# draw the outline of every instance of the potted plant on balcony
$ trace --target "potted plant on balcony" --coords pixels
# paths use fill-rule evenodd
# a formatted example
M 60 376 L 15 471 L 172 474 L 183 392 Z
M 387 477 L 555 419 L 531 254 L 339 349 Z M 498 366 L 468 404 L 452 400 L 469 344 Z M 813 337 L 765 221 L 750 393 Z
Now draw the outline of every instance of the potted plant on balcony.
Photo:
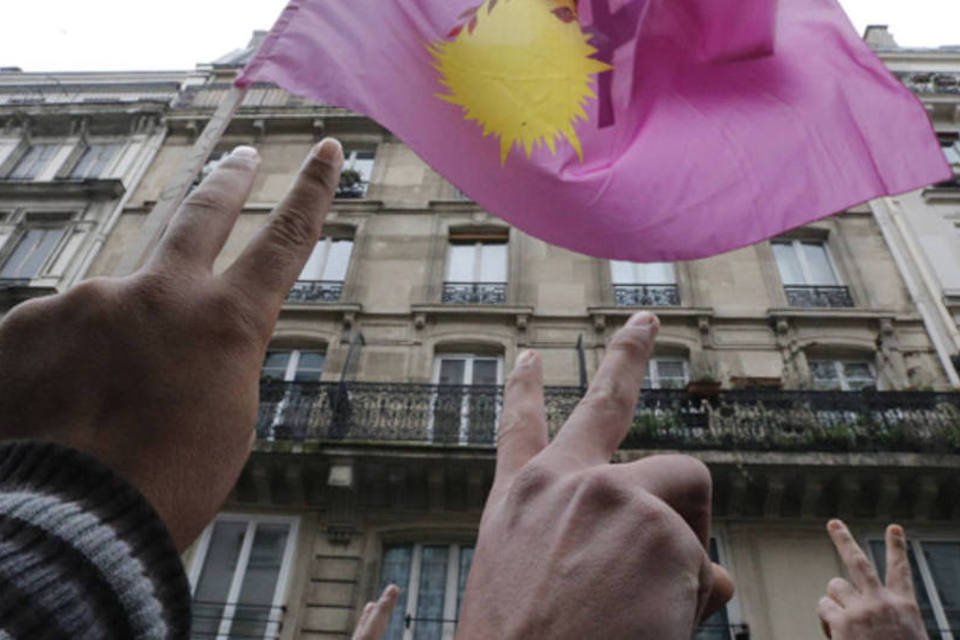
M 363 178 L 359 171 L 353 168 L 346 168 L 342 170 L 339 185 L 337 191 L 337 197 L 344 198 L 354 198 L 361 197 L 363 193 Z
M 691 377 L 687 387 L 688 394 L 697 397 L 714 397 L 720 393 L 722 382 L 719 367 L 710 353 L 701 352 L 694 355 L 691 362 Z

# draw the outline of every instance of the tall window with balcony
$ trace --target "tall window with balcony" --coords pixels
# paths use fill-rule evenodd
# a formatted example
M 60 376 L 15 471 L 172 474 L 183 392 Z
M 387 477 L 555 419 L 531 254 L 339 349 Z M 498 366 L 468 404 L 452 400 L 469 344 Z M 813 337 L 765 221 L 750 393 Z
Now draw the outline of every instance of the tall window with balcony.
M 311 415 L 320 405 L 319 383 L 325 367 L 325 352 L 321 350 L 268 350 L 262 370 L 257 432 L 259 438 L 266 441 L 289 438 L 301 440 L 306 437 Z
M 452 235 L 448 247 L 446 273 L 442 296 L 443 303 L 452 304 L 468 304 L 491 305 L 505 304 L 507 295 L 508 253 L 508 238 L 505 232 L 501 235 Z
M 336 193 L 337 198 L 359 199 L 366 196 L 373 173 L 375 161 L 375 150 L 356 150 L 346 149 L 340 184 Z
M 349 237 L 323 237 L 318 243 L 294 286 L 289 293 L 287 298 L 288 302 L 301 303 L 328 303 L 337 302 L 341 300 L 353 247 L 353 239 Z
M 645 378 L 643 384 L 643 389 L 649 390 L 656 389 L 684 389 L 689 381 L 689 366 L 686 358 L 674 357 L 666 357 L 656 356 L 649 361 Z
M 429 435 L 433 442 L 452 444 L 489 444 L 493 443 L 502 400 L 500 384 L 502 373 L 502 361 L 501 357 L 470 354 L 444 354 L 436 358 L 434 377 L 436 384 Z
M 960 637 L 960 542 L 954 539 L 922 539 L 911 539 L 908 543 L 908 551 L 916 594 L 928 635 L 933 640 L 953 640 Z M 871 540 L 868 545 L 881 577 L 886 573 L 885 547 L 882 540 Z
M 458 622 L 465 587 L 474 552 L 474 545 L 454 544 L 416 544 L 391 545 L 384 548 L 381 572 L 381 590 L 391 583 L 401 588 L 399 599 L 383 640 L 453 640 Z
M 651 307 L 680 306 L 680 299 L 675 266 L 671 263 L 635 263 L 623 261 L 611 261 L 611 278 L 615 303 L 619 306 L 636 306 Z
M 69 215 L 55 214 L 31 213 L 25 215 L 13 234 L 5 243 L 0 240 L 0 282 L 21 284 L 25 285 L 35 278 L 40 277 L 52 262 L 67 233 Z
M 821 241 L 779 240 L 772 243 L 773 252 L 778 266 L 788 303 L 791 307 L 818 308 L 848 308 L 854 306 L 849 288 L 842 283 L 825 242 Z
M 20 156 L 5 177 L 9 180 L 27 182 L 37 180 L 46 171 L 56 155 L 60 145 L 54 144 L 35 144 L 28 147 Z
M 247 638 L 265 640 L 279 640 L 283 622 L 285 589 L 291 568 L 298 526 L 296 518 L 234 515 L 223 514 L 201 536 L 190 572 L 193 601 L 191 638 Z

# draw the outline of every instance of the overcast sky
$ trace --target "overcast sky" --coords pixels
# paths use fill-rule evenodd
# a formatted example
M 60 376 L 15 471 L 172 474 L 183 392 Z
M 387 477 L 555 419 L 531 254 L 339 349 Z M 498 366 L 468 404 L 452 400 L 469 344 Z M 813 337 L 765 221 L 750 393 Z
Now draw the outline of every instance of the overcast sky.
M 27 71 L 192 69 L 198 62 L 209 62 L 232 50 L 243 47 L 255 29 L 269 29 L 287 0 L 166 0 L 159 2 L 120 0 L 34 0 L 26 2 L 6 0 L 8 4 L 0 21 L 0 67 L 17 66 Z M 866 24 L 888 24 L 901 46 L 928 47 L 960 43 L 960 3 L 956 0 L 840 0 L 861 34 Z

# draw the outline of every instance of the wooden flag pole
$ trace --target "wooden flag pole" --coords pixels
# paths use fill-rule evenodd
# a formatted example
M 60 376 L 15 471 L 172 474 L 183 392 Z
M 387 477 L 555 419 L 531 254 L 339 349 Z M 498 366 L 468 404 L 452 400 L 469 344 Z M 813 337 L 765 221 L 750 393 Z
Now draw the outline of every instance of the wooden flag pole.
M 137 240 L 123 257 L 115 272 L 119 276 L 127 275 L 137 270 L 147 259 L 162 236 L 171 220 L 183 201 L 225 132 L 246 94 L 246 89 L 233 86 L 222 101 L 201 134 L 189 155 L 179 168 L 173 179 L 163 190 L 157 202 L 144 222 Z

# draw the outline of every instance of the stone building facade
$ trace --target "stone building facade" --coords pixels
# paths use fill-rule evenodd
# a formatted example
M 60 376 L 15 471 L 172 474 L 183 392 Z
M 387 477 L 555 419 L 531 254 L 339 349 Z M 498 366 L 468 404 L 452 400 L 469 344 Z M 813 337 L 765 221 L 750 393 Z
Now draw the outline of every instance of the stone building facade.
M 363 603 L 391 580 L 405 591 L 387 636 L 392 640 L 452 639 L 483 503 L 493 475 L 495 433 L 503 383 L 519 351 L 536 348 L 544 359 L 550 425 L 558 429 L 596 370 L 611 335 L 639 308 L 656 310 L 663 326 L 634 425 L 616 460 L 623 462 L 661 451 L 684 451 L 707 462 L 715 478 L 713 554 L 734 574 L 738 596 L 697 634 L 699 640 L 811 640 L 821 637 L 814 608 L 829 578 L 842 572 L 823 529 L 827 517 L 843 515 L 874 553 L 886 522 L 901 520 L 910 531 L 930 637 L 952 638 L 960 624 L 960 402 L 928 316 L 876 203 L 863 205 L 761 244 L 710 259 L 676 264 L 634 265 L 576 255 L 525 235 L 477 207 L 388 131 L 353 112 L 308 102 L 266 85 L 252 87 L 210 162 L 238 144 L 255 144 L 263 159 L 253 193 L 218 264 L 230 264 L 278 202 L 313 143 L 327 134 L 343 140 L 348 168 L 321 242 L 287 301 L 264 365 L 257 448 L 222 514 L 184 558 L 194 588 L 196 637 L 347 639 Z M 182 89 L 162 108 L 149 168 L 129 184 L 90 262 L 77 258 L 70 278 L 115 274 L 162 190 L 185 159 L 251 48 L 181 77 Z M 0 153 L 28 145 L 15 108 L 0 102 Z M 0 155 L 0 209 L 21 186 Z M 45 176 L 43 189 L 59 186 L 55 176 Z

